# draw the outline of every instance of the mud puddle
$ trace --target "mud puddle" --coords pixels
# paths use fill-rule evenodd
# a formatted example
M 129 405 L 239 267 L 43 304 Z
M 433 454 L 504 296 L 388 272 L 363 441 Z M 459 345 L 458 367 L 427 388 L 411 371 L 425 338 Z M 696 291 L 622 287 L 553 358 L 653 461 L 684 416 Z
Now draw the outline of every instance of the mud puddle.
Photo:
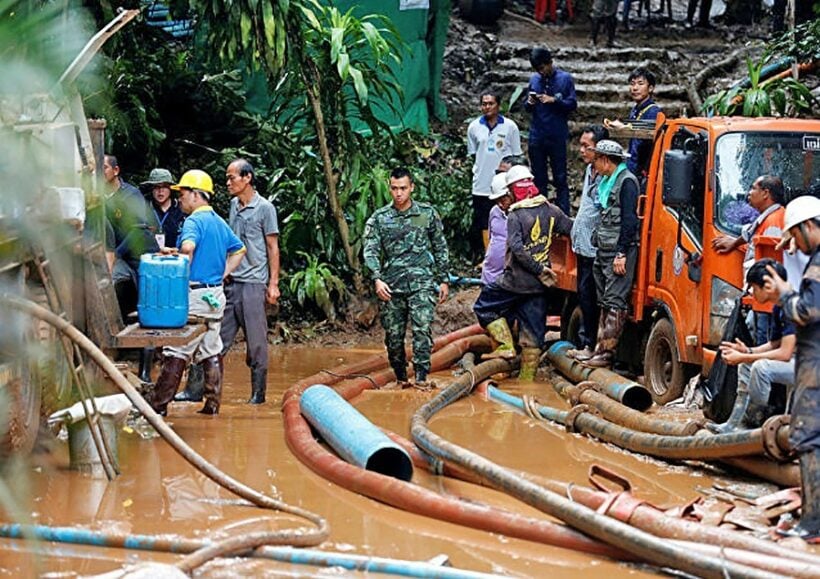
M 198 452 L 237 479 L 258 490 L 327 517 L 332 532 L 322 550 L 421 561 L 445 554 L 454 567 L 502 575 L 533 577 L 621 577 L 647 575 L 647 571 L 601 558 L 474 530 L 404 512 L 357 495 L 319 478 L 292 455 L 284 442 L 281 397 L 286 388 L 301 377 L 381 353 L 381 348 L 345 349 L 290 347 L 272 349 L 268 402 L 256 408 L 244 403 L 249 394 L 248 375 L 242 352 L 228 356 L 222 411 L 217 418 L 196 414 L 201 404 L 172 404 L 167 421 Z M 61 442 L 50 455 L 34 457 L 33 464 L 22 472 L 29 495 L 21 511 L 33 524 L 71 526 L 130 534 L 169 534 L 196 538 L 232 536 L 243 532 L 300 527 L 306 523 L 293 517 L 237 504 L 235 497 L 192 468 L 161 439 L 143 439 L 135 432 L 121 432 L 118 447 L 122 474 L 112 483 L 68 470 L 68 446 Z M 648 459 L 568 433 L 556 426 L 535 422 L 507 408 L 474 396 L 456 403 L 432 419 L 431 428 L 441 436 L 508 467 L 542 477 L 584 484 L 590 464 L 597 463 L 629 477 L 637 496 L 658 505 L 681 504 L 697 496 L 697 488 L 710 486 L 713 480 L 703 472 Z M 141 561 L 175 562 L 176 555 L 42 543 L 0 540 L 0 577 L 58 577 L 102 573 Z M 410 416 L 431 394 L 413 390 L 367 392 L 354 401 L 358 409 L 378 425 L 409 437 Z M 352 575 L 346 571 L 255 560 L 218 560 L 201 569 L 199 577 L 260 576 L 266 577 Z M 436 492 L 484 502 L 530 516 L 543 517 L 541 513 L 505 495 L 471 484 L 415 471 L 414 482 Z M 537 394 L 543 403 L 565 408 L 545 383 L 521 383 L 511 379 L 501 385 L 512 394 Z M 434 376 L 444 384 L 453 378 L 448 372 Z

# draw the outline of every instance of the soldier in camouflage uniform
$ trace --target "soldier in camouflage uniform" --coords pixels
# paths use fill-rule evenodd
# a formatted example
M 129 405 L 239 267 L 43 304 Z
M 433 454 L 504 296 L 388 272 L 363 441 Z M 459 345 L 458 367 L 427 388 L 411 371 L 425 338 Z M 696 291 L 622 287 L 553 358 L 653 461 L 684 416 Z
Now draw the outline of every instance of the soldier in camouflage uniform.
M 430 359 L 433 341 L 431 327 L 436 305 L 447 299 L 448 291 L 449 257 L 441 221 L 433 206 L 412 200 L 414 185 L 411 174 L 405 168 L 397 168 L 390 175 L 390 187 L 393 203 L 377 210 L 367 222 L 364 235 L 364 264 L 371 273 L 376 294 L 381 301 L 381 322 L 385 332 L 385 341 L 389 362 L 399 382 L 407 383 L 407 373 L 404 340 L 409 317 L 413 338 L 413 360 L 416 384 L 425 384 L 430 368 Z
M 794 289 L 770 267 L 766 282 L 779 296 L 779 303 L 785 315 L 795 323 L 797 344 L 795 387 L 792 397 L 789 441 L 800 462 L 802 504 L 800 523 L 790 531 L 781 534 L 794 535 L 814 544 L 820 543 L 820 199 L 806 194 L 792 200 L 786 208 L 783 231 L 784 243 L 792 240 L 797 249 L 810 256 L 798 289 Z

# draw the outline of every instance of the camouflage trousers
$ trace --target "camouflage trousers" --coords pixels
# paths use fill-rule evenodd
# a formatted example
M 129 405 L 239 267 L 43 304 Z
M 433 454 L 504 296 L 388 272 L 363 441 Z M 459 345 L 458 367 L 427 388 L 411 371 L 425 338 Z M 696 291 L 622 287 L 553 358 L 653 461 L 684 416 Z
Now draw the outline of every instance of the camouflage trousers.
M 394 292 L 390 301 L 381 303 L 380 318 L 385 334 L 385 344 L 390 365 L 396 373 L 398 378 L 406 377 L 407 361 L 404 344 L 407 325 L 409 320 L 412 332 L 413 356 L 414 369 L 417 376 L 421 373 L 428 374 L 430 369 L 430 360 L 433 342 L 431 325 L 434 317 L 437 300 L 437 291 L 426 289 L 409 293 L 398 293 Z

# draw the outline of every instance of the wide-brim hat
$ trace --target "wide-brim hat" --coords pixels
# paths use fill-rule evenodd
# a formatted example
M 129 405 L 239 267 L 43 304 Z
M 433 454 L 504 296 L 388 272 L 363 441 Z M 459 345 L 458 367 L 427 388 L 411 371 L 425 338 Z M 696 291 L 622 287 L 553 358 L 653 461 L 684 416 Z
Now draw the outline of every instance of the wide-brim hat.
M 156 168 L 151 171 L 147 180 L 142 182 L 141 185 L 144 186 L 172 185 L 176 183 L 176 181 L 169 170 L 160 168 Z
M 610 156 L 614 156 L 626 159 L 630 157 L 630 154 L 626 152 L 620 144 L 612 140 L 605 139 L 597 142 L 594 151 L 599 154 Z

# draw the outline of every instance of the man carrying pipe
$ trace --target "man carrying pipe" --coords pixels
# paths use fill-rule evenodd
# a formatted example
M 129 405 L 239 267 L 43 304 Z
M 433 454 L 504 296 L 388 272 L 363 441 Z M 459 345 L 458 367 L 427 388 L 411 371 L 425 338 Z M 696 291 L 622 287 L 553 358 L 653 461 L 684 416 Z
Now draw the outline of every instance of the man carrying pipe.
M 473 308 L 480 324 L 499 345 L 487 358 L 511 358 L 517 356 L 508 320 L 517 319 L 521 332 L 522 358 L 519 375 L 522 380 L 532 380 L 535 374 L 546 330 L 546 316 L 551 288 L 555 285 L 556 277 L 550 266 L 550 250 L 553 236 L 557 234 L 569 235 L 573 223 L 558 207 L 550 203 L 539 191 L 528 168 L 520 165 L 510 168 L 507 174 L 507 184 L 516 202 L 510 208 L 507 225 L 507 246 L 504 272 L 492 283 L 483 287 Z
M 389 181 L 393 203 L 377 210 L 365 224 L 363 252 L 365 266 L 371 272 L 375 293 L 381 301 L 381 321 L 385 334 L 385 342 L 389 361 L 399 383 L 406 384 L 408 379 L 404 339 L 409 318 L 413 336 L 413 361 L 416 385 L 426 385 L 433 343 L 431 326 L 436 305 L 444 302 L 448 295 L 449 267 L 449 255 L 441 221 L 433 206 L 413 200 L 414 183 L 412 176 L 405 167 L 392 170 Z
M 796 324 L 797 350 L 795 380 L 796 384 L 791 413 L 790 442 L 800 461 L 802 496 L 801 520 L 797 526 L 782 534 L 794 535 L 812 543 L 820 543 L 820 199 L 809 195 L 796 198 L 788 204 L 785 213 L 782 246 L 793 239 L 797 249 L 811 257 L 797 291 L 770 266 L 766 283 L 779 297 L 779 303 L 786 315 Z

